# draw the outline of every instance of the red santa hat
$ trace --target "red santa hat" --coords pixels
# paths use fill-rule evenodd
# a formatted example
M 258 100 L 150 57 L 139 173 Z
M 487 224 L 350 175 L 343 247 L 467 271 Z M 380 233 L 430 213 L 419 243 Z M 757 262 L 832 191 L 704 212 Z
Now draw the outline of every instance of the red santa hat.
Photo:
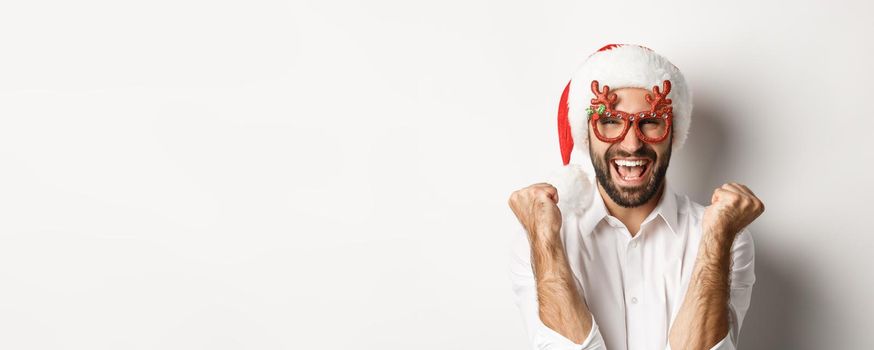
M 593 183 L 594 179 L 586 173 L 580 165 L 571 163 L 571 153 L 575 149 L 586 157 L 586 162 L 591 162 L 588 158 L 588 115 L 585 109 L 591 105 L 591 99 L 595 97 L 591 90 L 591 80 L 597 80 L 601 86 L 607 85 L 612 89 L 630 87 L 643 88 L 649 90 L 654 86 L 661 86 L 663 80 L 670 80 L 672 87 L 668 97 L 672 100 L 673 112 L 673 134 L 672 149 L 676 150 L 682 147 L 687 137 L 691 121 L 692 103 L 692 95 L 685 79 L 680 70 L 664 57 L 650 49 L 639 45 L 621 44 L 608 44 L 589 56 L 576 71 L 562 93 L 558 110 L 558 132 L 562 159 L 564 166 L 549 182 L 559 190 L 559 206 L 563 213 L 568 210 L 580 213 L 590 204 Z M 591 169 L 591 164 L 587 163 L 586 167 Z

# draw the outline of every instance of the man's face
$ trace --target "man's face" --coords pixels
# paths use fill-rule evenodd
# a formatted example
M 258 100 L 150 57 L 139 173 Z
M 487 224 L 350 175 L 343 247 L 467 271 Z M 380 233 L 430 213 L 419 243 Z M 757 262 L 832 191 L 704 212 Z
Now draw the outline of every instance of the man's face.
M 589 124 L 589 151 L 596 174 L 597 180 L 614 202 L 623 207 L 637 207 L 649 201 L 658 191 L 664 181 L 671 155 L 672 135 L 664 140 L 656 144 L 649 144 L 639 139 L 632 125 L 622 141 L 615 143 L 606 143 L 597 138 Z M 648 91 L 640 88 L 623 88 L 611 91 L 617 94 L 618 99 L 613 109 L 629 112 L 650 111 L 650 105 L 644 100 Z M 642 166 L 627 161 L 643 161 Z

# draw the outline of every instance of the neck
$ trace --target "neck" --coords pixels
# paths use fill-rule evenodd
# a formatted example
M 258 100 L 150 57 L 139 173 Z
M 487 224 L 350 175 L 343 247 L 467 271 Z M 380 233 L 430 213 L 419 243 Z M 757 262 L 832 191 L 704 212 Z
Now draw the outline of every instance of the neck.
M 655 195 L 642 205 L 630 208 L 620 206 L 607 194 L 602 186 L 598 183 L 599 192 L 604 201 L 606 207 L 609 213 L 621 221 L 626 226 L 632 237 L 636 236 L 644 219 L 648 216 L 657 205 L 664 191 L 665 183 L 663 182 Z

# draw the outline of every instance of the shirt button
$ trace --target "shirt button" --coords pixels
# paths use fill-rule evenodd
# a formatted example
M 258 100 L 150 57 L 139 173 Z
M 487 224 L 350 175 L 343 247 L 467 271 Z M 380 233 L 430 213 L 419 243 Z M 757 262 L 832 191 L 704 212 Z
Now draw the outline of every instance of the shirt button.
M 637 241 L 633 241 L 632 243 L 631 241 L 631 246 L 632 248 L 636 248 L 638 244 L 638 242 Z
M 631 301 L 633 304 L 637 304 L 638 301 L 636 297 L 633 297 L 632 296 Z

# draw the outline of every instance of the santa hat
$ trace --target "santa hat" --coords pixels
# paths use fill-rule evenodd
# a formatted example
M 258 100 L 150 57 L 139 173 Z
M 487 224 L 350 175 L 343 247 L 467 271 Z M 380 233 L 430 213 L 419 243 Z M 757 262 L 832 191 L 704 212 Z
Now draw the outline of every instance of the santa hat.
M 686 139 L 691 122 L 692 102 L 691 92 L 682 73 L 667 59 L 648 48 L 639 45 L 621 44 L 608 44 L 589 56 L 576 71 L 562 93 L 558 110 L 558 132 L 562 159 L 564 166 L 547 181 L 559 190 L 559 206 L 562 212 L 571 211 L 581 214 L 591 202 L 594 179 L 586 173 L 580 165 L 570 163 L 571 154 L 574 149 L 585 156 L 588 162 L 588 115 L 585 109 L 591 105 L 591 99 L 595 97 L 591 89 L 591 82 L 596 79 L 602 86 L 606 85 L 613 89 L 633 87 L 651 90 L 653 86 L 662 86 L 663 80 L 671 80 L 671 90 L 667 97 L 672 100 L 673 114 L 672 130 L 673 134 L 672 149 L 676 150 L 682 147 Z M 587 167 L 591 169 L 591 164 L 587 163 Z

